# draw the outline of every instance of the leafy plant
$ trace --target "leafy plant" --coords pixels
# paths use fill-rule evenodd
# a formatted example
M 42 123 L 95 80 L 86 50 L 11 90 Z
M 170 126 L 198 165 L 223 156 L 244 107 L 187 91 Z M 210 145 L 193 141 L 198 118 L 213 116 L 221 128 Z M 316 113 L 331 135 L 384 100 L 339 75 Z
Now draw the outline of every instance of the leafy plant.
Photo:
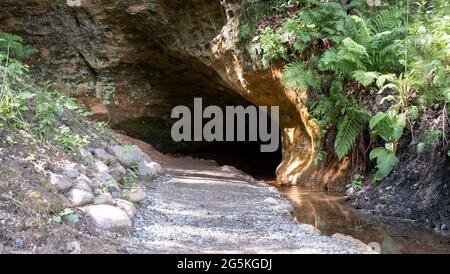
M 283 39 L 281 35 L 275 32 L 271 28 L 267 28 L 263 30 L 258 42 L 253 46 L 253 50 L 258 54 L 262 56 L 261 60 L 264 67 L 268 67 L 271 64 L 272 60 L 279 58 L 287 60 L 287 51 L 283 44 Z
M 367 121 L 370 117 L 370 113 L 365 110 L 352 108 L 348 112 L 343 118 L 338 127 L 338 131 L 335 142 L 334 147 L 340 161 L 345 156 L 353 145 L 357 136 L 360 133 L 363 123 Z
M 56 132 L 54 139 L 60 146 L 71 153 L 76 153 L 79 149 L 80 147 L 89 143 L 89 137 L 87 136 L 81 136 L 77 134 L 72 133 L 70 129 L 71 128 L 69 128 L 65 126 L 61 126 Z
M 283 72 L 282 81 L 284 85 L 290 88 L 294 89 L 307 90 L 311 88 L 316 88 L 320 87 L 321 79 L 315 70 L 306 68 L 306 66 L 299 62 L 295 62 L 287 65 Z
M 351 188 L 355 190 L 358 190 L 362 188 L 362 184 L 365 177 L 358 173 L 354 175 L 352 181 L 348 184 L 346 186 L 347 188 Z
M 136 185 L 138 180 L 138 175 L 136 171 L 132 170 L 130 170 L 128 174 L 123 178 L 121 184 L 127 187 L 132 187 Z
M 378 147 L 371 151 L 369 155 L 370 160 L 372 160 L 376 159 L 376 167 L 377 169 L 374 178 L 377 181 L 389 175 L 398 162 L 395 152 L 390 149 L 387 149 L 382 147 Z
M 423 135 L 421 142 L 418 143 L 417 147 L 418 153 L 422 153 L 425 151 L 434 147 L 441 142 L 441 139 L 443 135 L 443 133 L 442 129 L 438 128 L 434 128 Z

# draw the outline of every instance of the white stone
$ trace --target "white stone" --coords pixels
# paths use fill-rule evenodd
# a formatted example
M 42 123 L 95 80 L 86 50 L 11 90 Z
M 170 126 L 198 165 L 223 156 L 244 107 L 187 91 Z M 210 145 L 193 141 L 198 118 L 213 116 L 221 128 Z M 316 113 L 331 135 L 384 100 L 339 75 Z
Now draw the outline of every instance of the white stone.
M 125 177 L 127 173 L 126 169 L 122 166 L 118 164 L 119 165 L 116 165 L 111 168 L 110 168 L 109 172 L 114 179 L 119 182 Z
M 114 204 L 114 200 L 111 194 L 109 193 L 101 193 L 95 197 L 94 202 L 96 204 L 107 204 L 112 205 Z
M 115 159 L 115 157 L 107 152 L 103 149 L 99 148 L 95 149 L 94 150 L 94 155 L 98 158 L 104 162 L 109 163 L 113 162 Z
M 81 252 L 81 245 L 79 241 L 72 241 L 67 244 L 67 249 L 69 250 L 70 254 L 80 254 Z
M 118 191 L 120 191 L 120 187 L 118 183 L 109 173 L 105 172 L 101 172 L 100 174 L 99 172 L 93 180 L 96 187 L 107 187 L 108 189 L 112 189 Z
M 80 149 L 79 152 L 80 156 L 81 156 L 84 163 L 90 166 L 94 164 L 94 158 L 91 152 L 88 151 L 84 149 Z
M 144 191 L 141 189 L 135 189 L 125 192 L 123 195 L 123 197 L 127 200 L 134 203 L 137 203 L 145 199 L 146 195 L 145 191 Z
M 70 178 L 66 176 L 62 175 L 54 174 L 52 173 L 50 176 L 50 183 L 54 186 L 55 186 L 58 191 L 62 192 L 67 190 L 71 188 L 73 184 Z
M 152 167 L 155 170 L 158 175 L 160 175 L 164 173 L 163 169 L 159 163 L 154 162 L 150 162 L 149 164 L 151 168 Z
M 131 221 L 127 214 L 120 208 L 109 205 L 94 205 L 88 207 L 87 212 L 90 217 L 94 220 L 96 227 L 101 229 L 122 232 L 127 232 L 131 231 L 132 227 Z
M 277 205 L 279 204 L 277 200 L 271 197 L 269 197 L 263 200 L 264 205 L 265 204 L 272 205 Z
M 137 212 L 136 208 L 132 202 L 126 200 L 120 199 L 116 199 L 116 205 L 121 209 L 132 219 L 133 219 Z
M 135 145 L 131 145 L 129 146 L 116 146 L 112 147 L 112 151 L 114 152 L 116 158 L 122 163 L 126 165 L 129 165 L 137 163 L 142 159 L 143 155 L 143 153 L 139 147 Z
M 92 183 L 90 179 L 84 175 L 80 175 L 74 182 L 73 188 L 74 188 L 91 192 L 92 190 L 91 185 Z
M 101 161 L 97 161 L 96 163 L 95 161 L 95 166 L 97 170 L 99 173 L 108 172 L 109 169 L 107 165 L 106 165 L 102 162 Z
M 141 176 L 146 176 L 153 177 L 157 175 L 155 168 L 145 161 L 141 161 L 138 165 L 138 174 Z
M 69 191 L 68 196 L 72 203 L 75 207 L 83 206 L 92 202 L 94 198 L 94 196 L 92 192 L 84 190 L 73 188 L 73 189 Z
M 80 173 L 76 167 L 76 164 L 74 163 L 73 163 L 66 165 L 63 169 L 63 175 L 67 176 L 68 177 L 73 179 L 78 177 L 80 174 Z

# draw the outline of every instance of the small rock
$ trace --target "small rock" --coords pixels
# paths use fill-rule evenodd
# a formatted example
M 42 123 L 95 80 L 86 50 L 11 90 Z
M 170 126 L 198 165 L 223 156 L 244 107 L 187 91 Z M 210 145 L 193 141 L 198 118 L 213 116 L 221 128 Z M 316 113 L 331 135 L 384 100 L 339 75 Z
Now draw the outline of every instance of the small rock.
M 447 230 L 447 225 L 446 224 L 442 224 L 440 227 L 441 230 Z
M 115 157 L 107 152 L 103 149 L 99 148 L 95 149 L 94 150 L 94 155 L 98 158 L 104 162 L 108 164 L 113 162 L 115 159 Z
M 75 163 L 71 163 L 63 168 L 63 175 L 64 175 L 72 179 L 77 178 L 80 174 L 81 173 L 77 170 L 76 165 Z
M 98 174 L 97 175 L 93 180 L 95 186 L 102 187 L 106 187 L 106 188 L 118 191 L 120 191 L 120 187 L 118 183 L 109 173 L 105 172 L 102 172 Z
M 143 153 L 139 147 L 135 145 L 130 145 L 132 146 L 116 146 L 112 147 L 112 149 L 116 158 L 122 163 L 128 166 L 132 164 L 138 163 L 142 158 L 143 157 Z
M 109 205 L 94 205 L 88 207 L 87 212 L 89 216 L 93 219 L 95 224 L 97 228 L 114 231 L 121 232 L 130 232 L 132 228 L 131 221 L 127 214 L 120 208 Z
M 116 199 L 116 205 L 126 213 L 130 218 L 131 219 L 133 219 L 137 212 L 137 211 L 133 203 L 129 201 L 121 199 Z
M 109 193 L 102 193 L 98 195 L 97 195 L 94 200 L 94 203 L 98 205 L 99 204 L 107 204 L 112 205 L 114 204 L 114 200 L 111 194 Z
M 153 177 L 157 175 L 157 173 L 155 169 L 148 163 L 145 161 L 141 161 L 138 165 L 138 174 L 141 176 L 146 176 Z
M 15 239 L 14 244 L 16 247 L 17 248 L 24 248 L 26 240 L 25 236 L 19 236 L 19 237 Z
M 123 197 L 127 200 L 134 203 L 137 203 L 145 199 L 146 195 L 145 191 L 144 191 L 141 189 L 135 189 L 125 192 L 123 195 Z
M 269 197 L 263 200 L 264 205 L 265 204 L 272 205 L 277 205 L 279 204 L 277 200 L 271 197 Z
M 351 197 L 355 194 L 355 190 L 353 188 L 349 188 L 348 190 L 347 188 L 346 195 L 347 197 Z
M 91 180 L 87 177 L 83 175 L 81 175 L 74 181 L 74 185 L 73 188 L 74 188 L 91 192 L 92 191 L 91 184 L 92 184 Z
M 92 202 L 94 198 L 94 196 L 92 192 L 90 191 L 82 190 L 73 188 L 73 189 L 69 191 L 68 196 L 72 203 L 75 207 L 83 206 Z
M 79 153 L 84 163 L 90 166 L 94 164 L 94 158 L 91 152 L 90 152 L 86 150 L 81 148 L 79 151 Z
M 95 166 L 98 172 L 102 173 L 103 172 L 108 172 L 109 168 L 109 167 L 102 162 L 98 161 L 96 163 L 95 161 Z
M 71 241 L 73 242 L 69 242 L 66 247 L 67 247 L 67 249 L 70 253 L 71 254 L 80 254 L 81 252 L 81 245 L 79 241 Z
M 63 192 L 71 188 L 72 186 L 72 182 L 70 178 L 66 176 L 62 175 L 55 174 L 51 174 L 50 177 L 50 183 L 54 186 L 55 186 L 58 191 Z
M 109 172 L 114 179 L 119 182 L 125 177 L 127 173 L 126 169 L 122 166 L 118 164 L 110 169 Z
M 150 162 L 149 165 L 155 170 L 158 175 L 160 175 L 164 173 L 164 171 L 160 164 L 155 162 Z
M 319 229 L 312 225 L 308 224 L 299 224 L 299 226 L 300 226 L 302 230 L 307 231 L 307 232 L 319 235 L 321 234 L 321 231 Z

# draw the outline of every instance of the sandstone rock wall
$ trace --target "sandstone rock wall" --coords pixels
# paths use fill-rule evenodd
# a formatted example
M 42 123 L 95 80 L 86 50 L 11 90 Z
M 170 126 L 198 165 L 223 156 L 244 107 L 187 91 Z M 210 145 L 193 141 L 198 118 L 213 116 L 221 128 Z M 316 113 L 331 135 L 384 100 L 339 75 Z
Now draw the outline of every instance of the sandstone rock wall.
M 89 106 L 98 118 L 110 121 L 113 125 L 129 119 L 152 117 L 167 121 L 173 106 L 192 103 L 192 97 L 204 97 L 207 104 L 226 105 L 248 104 L 280 106 L 280 124 L 283 140 L 283 161 L 276 172 L 282 183 L 298 183 L 314 187 L 340 189 L 349 164 L 345 159 L 341 164 L 333 161 L 316 166 L 312 163 L 316 153 L 314 147 L 317 129 L 313 124 L 306 109 L 301 103 L 303 95 L 284 89 L 280 82 L 280 70 L 277 66 L 266 70 L 259 69 L 254 61 L 247 57 L 238 44 L 239 16 L 243 0 L 170 0 L 159 0 L 145 1 L 141 0 L 81 1 L 81 7 L 69 7 L 65 0 L 42 0 L 18 1 L 0 0 L 1 30 L 22 35 L 26 41 L 39 49 L 40 53 L 30 60 L 35 75 L 44 79 L 55 79 L 63 90 L 77 97 L 80 103 Z

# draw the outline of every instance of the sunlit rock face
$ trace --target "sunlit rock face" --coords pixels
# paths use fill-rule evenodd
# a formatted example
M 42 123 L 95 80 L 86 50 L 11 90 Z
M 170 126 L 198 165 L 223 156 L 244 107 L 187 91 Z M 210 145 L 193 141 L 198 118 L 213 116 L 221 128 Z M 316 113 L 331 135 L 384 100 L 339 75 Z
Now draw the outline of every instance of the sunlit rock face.
M 155 129 L 166 132 L 170 122 L 170 110 L 177 105 L 191 105 L 194 97 L 203 97 L 205 104 L 226 105 L 248 105 L 280 106 L 280 127 L 283 139 L 283 161 L 276 171 L 281 183 L 295 183 L 334 190 L 342 188 L 348 164 L 345 160 L 341 163 L 330 161 L 316 166 L 312 163 L 315 156 L 315 137 L 318 129 L 310 121 L 309 114 L 301 103 L 303 94 L 287 90 L 280 83 L 280 69 L 276 66 L 265 70 L 258 68 L 255 61 L 248 57 L 238 43 L 239 17 L 242 1 L 220 0 L 161 0 L 145 1 L 141 0 L 81 1 L 81 7 L 68 7 L 66 0 L 50 1 L 10 1 L 0 0 L 0 17 L 2 30 L 22 35 L 26 41 L 41 50 L 31 61 L 33 73 L 38 77 L 56 80 L 60 88 L 76 97 L 80 103 L 90 107 L 96 118 L 110 121 L 113 126 L 138 120 L 155 121 Z M 146 127 L 153 127 L 151 122 Z

